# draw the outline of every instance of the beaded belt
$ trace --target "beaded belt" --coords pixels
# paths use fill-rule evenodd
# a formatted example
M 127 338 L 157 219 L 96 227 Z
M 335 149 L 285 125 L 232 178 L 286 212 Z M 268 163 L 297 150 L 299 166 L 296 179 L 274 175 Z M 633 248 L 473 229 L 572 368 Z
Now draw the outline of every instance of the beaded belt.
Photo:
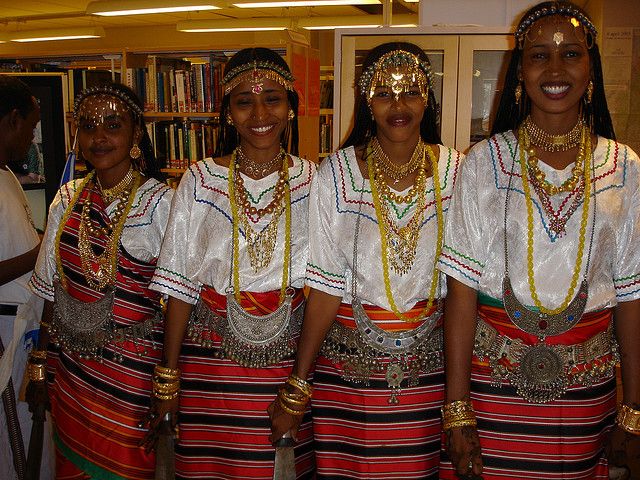
M 321 348 L 321 354 L 339 367 L 344 380 L 369 386 L 371 375 L 383 372 L 391 392 L 390 403 L 398 403 L 396 398 L 400 391 L 400 385 L 407 378 L 408 387 L 418 385 L 419 373 L 427 373 L 443 366 L 442 352 L 443 336 L 441 325 L 424 335 L 419 332 L 419 326 L 411 330 L 397 331 L 386 331 L 382 334 L 345 325 L 338 319 L 332 325 Z M 350 305 L 342 304 L 339 312 L 343 317 L 355 313 Z M 397 341 L 390 344 L 387 340 L 392 337 L 397 337 Z M 404 346 L 406 338 L 411 340 L 410 346 Z M 381 309 L 376 309 L 387 314 L 394 315 Z M 397 349 L 392 345 L 398 345 Z
M 190 339 L 204 347 L 213 348 L 216 344 L 216 337 L 220 337 L 220 346 L 215 348 L 214 357 L 227 358 L 243 366 L 253 368 L 262 368 L 278 363 L 294 354 L 297 346 L 297 340 L 300 334 L 304 312 L 304 304 L 302 292 L 297 290 L 294 296 L 287 296 L 284 303 L 277 308 L 274 315 L 254 315 L 246 313 L 238 304 L 227 298 L 227 310 L 227 315 L 231 314 L 231 318 L 218 314 L 203 298 L 202 294 L 190 317 L 187 333 Z M 279 295 L 279 291 L 272 294 Z
M 488 359 L 494 385 L 501 385 L 505 380 L 514 385 L 521 396 L 535 403 L 545 403 L 561 396 L 569 385 L 580 385 L 587 386 L 600 379 L 613 375 L 615 367 L 619 360 L 618 348 L 614 337 L 612 323 L 604 330 L 581 343 L 570 345 L 553 345 L 542 342 L 534 345 L 526 344 L 522 339 L 513 339 L 500 333 L 485 321 L 478 317 L 474 346 L 474 353 L 477 357 Z

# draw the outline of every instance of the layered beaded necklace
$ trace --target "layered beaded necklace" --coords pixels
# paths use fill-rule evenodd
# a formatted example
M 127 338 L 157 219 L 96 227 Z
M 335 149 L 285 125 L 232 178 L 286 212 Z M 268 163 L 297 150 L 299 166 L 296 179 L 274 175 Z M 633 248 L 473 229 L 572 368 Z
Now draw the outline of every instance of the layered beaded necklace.
M 242 165 L 244 171 L 249 175 L 255 178 L 261 178 L 265 176 L 284 161 L 286 153 L 282 147 L 277 155 L 267 162 L 263 163 L 256 162 L 247 156 L 240 145 L 237 149 L 237 156 L 239 161 Z
M 252 206 L 249 200 L 249 196 L 239 171 L 241 157 L 246 159 L 240 146 L 232 154 L 230 165 L 233 164 L 233 174 L 229 181 L 233 183 L 233 189 L 230 190 L 230 201 L 234 202 L 235 208 L 241 207 L 241 213 L 238 217 L 238 223 L 242 225 L 247 240 L 250 263 L 256 273 L 270 264 L 276 242 L 279 219 L 287 204 L 288 186 L 288 162 L 286 158 L 286 154 L 282 148 L 273 160 L 278 159 L 281 163 L 278 180 L 275 186 L 273 199 L 267 206 L 261 209 Z M 257 232 L 251 225 L 251 216 L 255 216 L 259 219 L 266 215 L 271 215 L 271 220 L 263 230 Z
M 90 288 L 101 291 L 106 287 L 115 283 L 117 272 L 117 263 L 120 240 L 125 221 L 133 203 L 141 178 L 139 172 L 133 171 L 129 177 L 129 173 L 124 178 L 129 180 L 122 187 L 120 182 L 116 186 L 119 191 L 117 198 L 118 202 L 113 219 L 109 221 L 106 227 L 95 226 L 91 217 L 90 209 L 91 203 L 89 194 L 83 203 L 78 234 L 78 248 L 80 255 L 82 271 Z M 84 189 L 95 177 L 95 170 L 85 178 L 76 191 L 61 220 L 56 236 L 56 261 L 58 276 L 62 285 L 66 288 L 66 279 L 64 275 L 60 250 L 60 240 L 67 222 Z M 95 238 L 101 237 L 105 238 L 105 246 L 102 254 L 96 254 L 93 245 L 90 240 L 91 236 Z
M 377 138 L 375 136 L 371 142 L 371 148 L 376 161 L 376 173 L 380 174 L 382 173 L 395 184 L 417 169 L 423 161 L 424 143 L 420 138 L 409 161 L 403 164 L 394 163 L 383 150 Z
M 425 151 L 430 160 L 433 179 L 437 221 L 437 232 L 436 249 L 431 283 L 427 305 L 422 313 L 415 318 L 410 318 L 400 312 L 394 300 L 389 277 L 389 253 L 391 238 L 395 237 L 409 243 L 412 249 L 411 262 L 406 270 L 407 271 L 411 268 L 415 254 L 418 239 L 426 205 L 426 188 L 421 188 L 418 193 L 418 198 L 416 202 L 416 212 L 405 229 L 409 229 L 405 237 L 401 236 L 403 232 L 394 225 L 389 217 L 389 212 L 383 207 L 378 190 L 378 183 L 383 181 L 376 177 L 374 164 L 375 160 L 370 143 L 367 149 L 367 162 L 373 200 L 381 241 L 383 275 L 386 295 L 391 309 L 398 318 L 405 322 L 414 323 L 424 320 L 427 313 L 432 307 L 436 297 L 436 293 L 439 283 L 439 272 L 436 267 L 443 243 L 444 222 L 437 159 L 430 146 L 421 143 L 422 147 L 423 170 Z M 390 222 L 395 230 L 389 228 Z
M 277 230 L 280 214 L 284 209 L 285 215 L 285 239 L 282 278 L 280 296 L 280 301 L 283 302 L 286 296 L 290 260 L 291 238 L 291 207 L 288 168 L 288 162 L 285 155 L 278 184 L 282 181 L 283 189 L 282 197 L 278 201 L 278 208 L 274 210 L 272 218 L 268 226 L 262 232 L 257 233 L 251 228 L 245 215 L 240 215 L 236 187 L 237 182 L 236 177 L 241 177 L 238 170 L 236 150 L 233 154 L 229 164 L 228 179 L 229 198 L 233 222 L 233 247 L 232 254 L 233 290 L 236 301 L 240 301 L 239 295 L 240 291 L 239 276 L 239 248 L 240 226 L 242 222 L 245 233 L 250 260 L 252 267 L 256 270 L 255 263 L 259 254 L 252 249 L 264 248 L 266 243 L 268 258 L 264 267 L 270 262 L 275 247 L 277 236 Z M 267 238 L 263 239 L 264 234 Z

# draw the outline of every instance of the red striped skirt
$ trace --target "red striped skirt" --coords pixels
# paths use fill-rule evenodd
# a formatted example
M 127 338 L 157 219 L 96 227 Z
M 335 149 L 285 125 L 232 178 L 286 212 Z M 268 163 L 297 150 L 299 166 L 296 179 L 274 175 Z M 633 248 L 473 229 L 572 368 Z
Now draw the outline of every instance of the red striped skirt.
M 180 357 L 181 379 L 180 414 L 180 438 L 176 446 L 176 478 L 227 479 L 273 479 L 275 450 L 268 440 L 270 433 L 270 423 L 266 409 L 276 397 L 277 390 L 290 374 L 293 364 L 293 358 L 283 360 L 277 364 L 262 368 L 252 368 L 244 367 L 219 355 L 220 337 L 213 336 L 214 343 L 213 348 L 206 348 L 186 338 L 183 344 Z M 298 442 L 295 448 L 297 479 L 313 478 L 313 458 L 311 417 L 308 411 L 304 417 L 298 435 Z M 253 314 L 268 313 L 276 309 L 279 301 L 279 292 L 242 294 L 241 304 L 246 311 Z M 200 296 L 214 312 L 222 316 L 226 315 L 226 297 L 205 286 Z M 295 309 L 303 300 L 303 294 L 298 290 L 292 304 Z
M 605 378 L 588 387 L 577 385 L 570 386 L 566 393 L 559 399 L 543 404 L 529 402 L 517 394 L 515 388 L 508 384 L 497 387 L 492 385 L 491 371 L 486 362 L 474 356 L 471 377 L 471 397 L 477 418 L 484 466 L 483 480 L 535 479 L 540 480 L 608 480 L 608 467 L 604 452 L 605 439 L 615 419 L 616 396 L 616 382 L 614 376 Z M 565 334 L 554 337 L 550 343 L 569 345 L 582 342 L 591 336 L 606 329 L 611 320 L 611 311 L 585 314 L 578 324 Z M 503 309 L 480 305 L 479 317 L 503 334 L 513 338 L 521 338 L 531 344 L 532 339 L 512 324 Z M 445 454 L 440 470 L 442 479 L 457 479 Z
M 374 374 L 369 378 L 369 386 L 343 380 L 341 367 L 323 356 L 319 356 L 314 376 L 314 392 L 312 403 L 317 470 L 317 479 L 437 479 L 441 431 L 440 410 L 444 396 L 444 374 L 441 368 L 433 372 L 420 374 L 417 387 L 403 387 L 398 405 L 389 404 L 390 390 L 384 373 Z M 392 313 L 378 307 L 364 306 L 368 314 L 378 325 L 387 330 L 407 329 L 407 323 L 397 320 Z M 342 304 L 338 312 L 337 320 L 347 326 L 354 327 L 351 305 Z M 425 306 L 422 301 L 409 314 L 416 316 Z

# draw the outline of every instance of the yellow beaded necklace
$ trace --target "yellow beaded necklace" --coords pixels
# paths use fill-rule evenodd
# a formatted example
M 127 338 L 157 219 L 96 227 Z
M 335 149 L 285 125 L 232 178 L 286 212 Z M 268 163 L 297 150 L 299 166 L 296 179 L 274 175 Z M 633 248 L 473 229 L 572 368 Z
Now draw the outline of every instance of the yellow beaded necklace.
M 239 251 L 240 221 L 236 196 L 234 179 L 235 175 L 236 155 L 235 150 L 230 160 L 228 172 L 228 180 L 229 200 L 232 214 L 233 226 L 233 248 L 232 252 L 233 260 L 233 281 L 234 295 L 237 301 L 240 302 L 239 261 Z M 280 304 L 284 301 L 288 284 L 288 277 L 290 257 L 291 241 L 291 211 L 290 190 L 288 170 L 288 158 L 285 157 L 283 166 L 284 174 L 281 178 L 284 180 L 285 187 L 284 192 L 285 226 L 285 240 L 282 279 L 280 293 Z
M 528 280 L 530 292 L 535 305 L 542 313 L 549 315 L 556 315 L 565 310 L 573 298 L 581 268 L 585 242 L 591 192 L 591 137 L 588 128 L 584 126 L 581 141 L 586 152 L 584 162 L 584 194 L 583 209 L 579 233 L 578 248 L 574 270 L 568 292 L 562 304 L 554 309 L 549 309 L 542 305 L 539 298 L 535 287 L 533 250 L 534 244 L 533 205 L 527 171 L 527 162 L 525 158 L 526 142 L 524 129 L 519 130 L 520 167 L 527 212 L 527 260 Z
M 436 249 L 430 289 L 427 305 L 421 314 L 415 318 L 410 318 L 400 312 L 394 300 L 389 277 L 389 262 L 387 244 L 386 240 L 389 234 L 386 223 L 383 218 L 382 207 L 375 180 L 375 172 L 371 145 L 369 143 L 366 153 L 368 172 L 377 221 L 379 228 L 381 243 L 383 275 L 386 295 L 391 309 L 400 320 L 409 323 L 416 323 L 423 320 L 427 313 L 433 306 L 439 281 L 439 272 L 436 267 L 442 249 L 444 224 L 441 191 L 440 187 L 437 160 L 430 145 L 424 145 L 432 165 L 432 172 L 436 205 L 437 223 L 437 232 Z

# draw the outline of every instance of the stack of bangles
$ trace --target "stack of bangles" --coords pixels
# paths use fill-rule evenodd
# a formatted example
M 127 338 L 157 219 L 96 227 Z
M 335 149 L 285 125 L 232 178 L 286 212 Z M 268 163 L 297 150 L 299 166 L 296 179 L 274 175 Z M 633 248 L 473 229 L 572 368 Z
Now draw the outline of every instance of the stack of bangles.
M 152 381 L 153 387 L 153 393 L 156 398 L 163 401 L 175 399 L 178 396 L 180 388 L 180 369 L 173 369 L 159 365 L 154 366 L 154 372 Z
M 635 409 L 625 404 L 621 404 L 619 408 L 617 417 L 616 422 L 620 428 L 631 434 L 636 435 L 640 435 L 640 410 Z
M 278 392 L 278 402 L 281 408 L 287 413 L 296 416 L 300 416 L 304 414 L 307 405 L 311 398 L 313 389 L 309 382 L 291 373 L 285 383 L 295 389 L 294 393 L 290 391 L 285 387 L 280 388 Z
M 47 350 L 32 350 L 29 354 L 27 368 L 28 373 L 29 381 L 34 382 L 42 382 L 46 380 L 46 366 Z
M 467 400 L 460 400 L 447 403 L 441 408 L 443 423 L 443 430 L 447 431 L 455 428 L 468 426 L 475 427 L 477 426 L 477 420 L 471 402 Z

